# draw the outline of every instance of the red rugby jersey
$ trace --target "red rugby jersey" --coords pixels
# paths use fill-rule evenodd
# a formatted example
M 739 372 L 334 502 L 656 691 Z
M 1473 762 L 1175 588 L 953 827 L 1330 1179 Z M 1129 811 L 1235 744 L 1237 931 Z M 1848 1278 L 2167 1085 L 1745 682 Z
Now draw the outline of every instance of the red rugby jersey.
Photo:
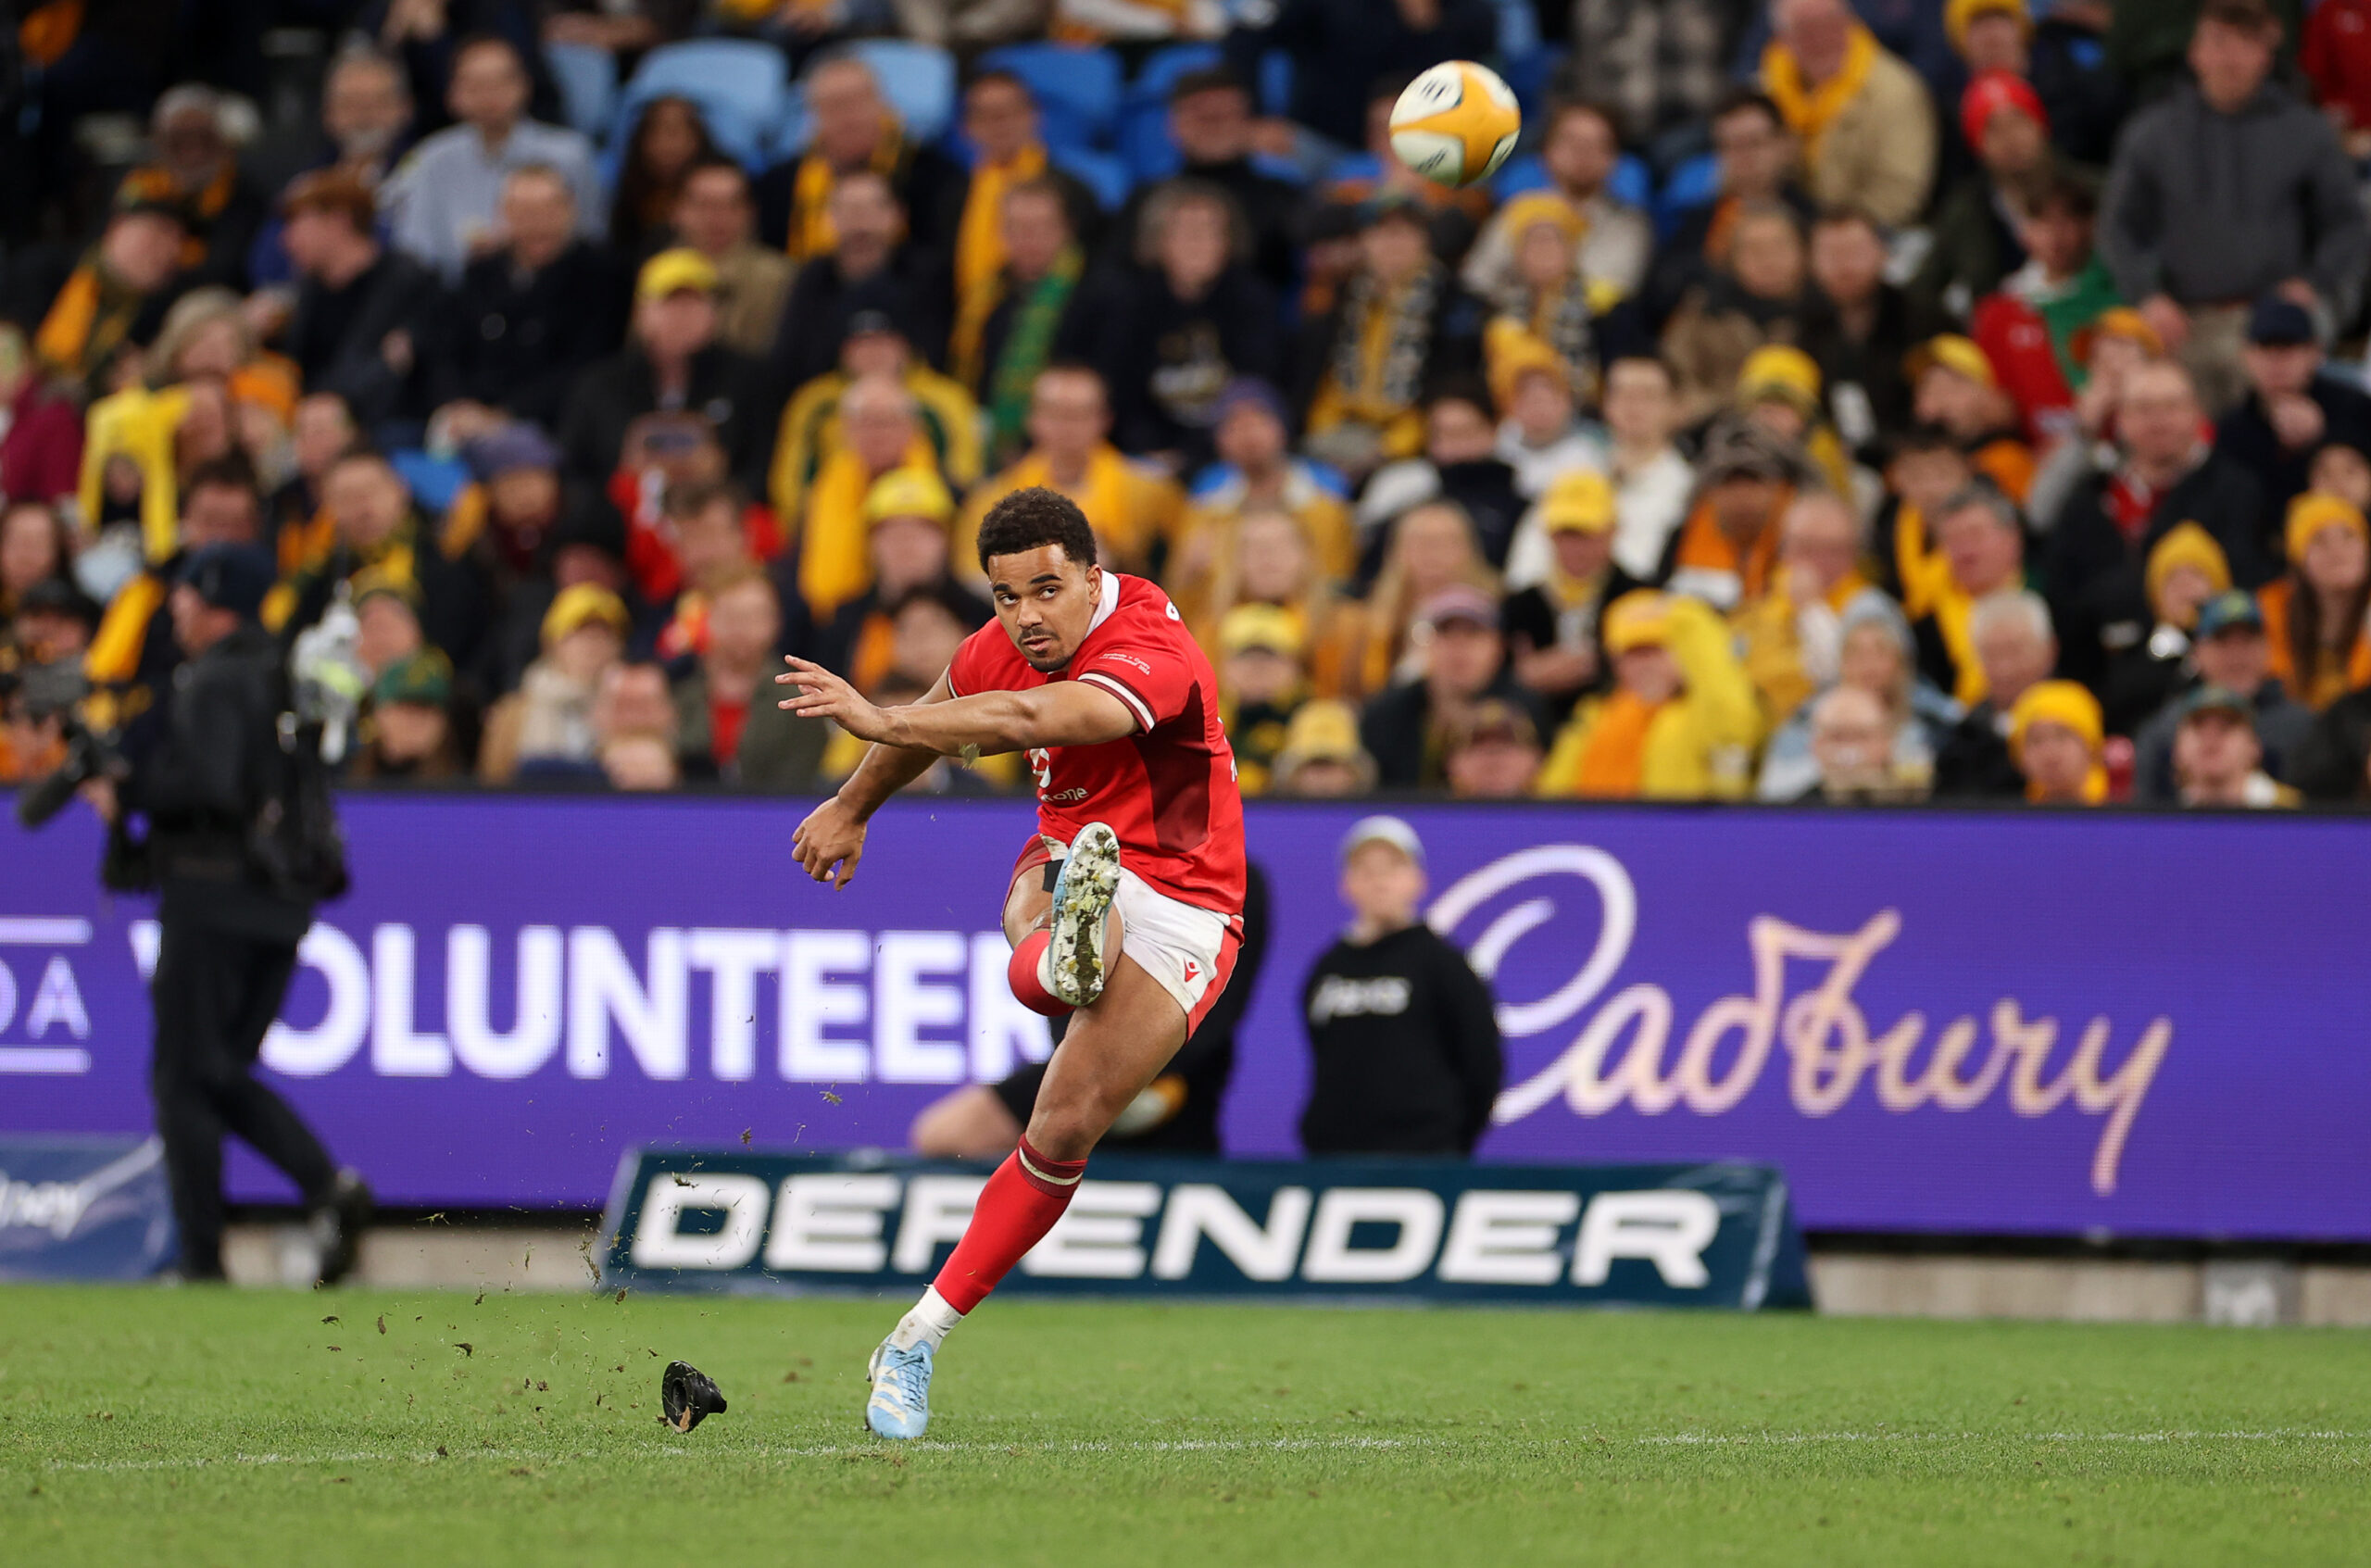
M 1169 897 L 1231 916 L 1243 909 L 1246 877 L 1243 819 L 1234 756 L 1222 725 L 1215 672 L 1165 594 L 1147 580 L 1105 571 L 1101 600 L 1087 634 L 1065 671 L 1048 676 L 1029 666 L 998 621 L 984 626 L 962 644 L 947 674 L 954 696 L 1033 689 L 1054 680 L 1080 679 L 1117 697 L 1137 721 L 1135 734 L 1106 744 L 1031 749 L 1027 757 L 1039 797 L 1041 832 L 1067 843 L 1088 822 L 1105 822 L 1119 837 L 1123 865 Z

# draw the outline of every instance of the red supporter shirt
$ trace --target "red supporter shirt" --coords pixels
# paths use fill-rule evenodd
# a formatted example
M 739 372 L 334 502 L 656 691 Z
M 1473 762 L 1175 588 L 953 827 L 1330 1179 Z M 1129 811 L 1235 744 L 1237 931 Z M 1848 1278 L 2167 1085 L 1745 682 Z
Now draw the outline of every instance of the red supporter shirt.
M 2301 65 L 2324 108 L 2338 108 L 2350 129 L 2371 127 L 2371 0 L 2323 0 L 2305 20 L 2301 49 Z
M 967 637 L 948 669 L 948 684 L 957 697 L 990 691 L 1025 691 L 1064 678 L 1087 682 L 1119 698 L 1137 722 L 1136 734 L 1106 744 L 1031 749 L 1028 758 L 1039 797 L 1041 833 L 1066 843 L 1089 822 L 1105 822 L 1120 838 L 1123 865 L 1164 896 L 1232 917 L 1243 909 L 1246 881 L 1244 831 L 1235 758 L 1223 727 L 1214 671 L 1167 596 L 1150 582 L 1106 570 L 1100 608 L 1067 670 L 1050 676 L 1029 666 L 998 621 Z

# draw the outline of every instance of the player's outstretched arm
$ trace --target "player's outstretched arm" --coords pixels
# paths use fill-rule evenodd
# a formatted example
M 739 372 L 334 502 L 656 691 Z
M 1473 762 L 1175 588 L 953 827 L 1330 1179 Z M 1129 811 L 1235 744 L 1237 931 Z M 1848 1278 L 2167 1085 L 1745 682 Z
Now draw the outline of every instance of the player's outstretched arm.
M 811 811 L 794 834 L 794 850 L 801 865 L 814 880 L 843 888 L 852 880 L 861 855 L 870 817 L 894 795 L 922 775 L 937 758 L 931 751 L 875 744 L 870 746 L 859 765 L 836 794 Z M 922 700 L 923 706 L 949 701 L 952 691 L 944 674 Z M 797 696 L 778 706 L 796 711 Z M 778 684 L 790 684 L 790 675 L 777 676 Z
M 788 657 L 788 671 L 775 680 L 799 688 L 797 695 L 780 706 L 797 714 L 834 719 L 846 731 L 883 746 L 910 748 L 944 755 L 991 754 L 1105 743 L 1135 734 L 1139 725 L 1126 705 L 1110 692 L 1079 681 L 1058 681 L 1025 691 L 997 691 L 886 709 L 870 703 L 843 679 L 809 661 Z

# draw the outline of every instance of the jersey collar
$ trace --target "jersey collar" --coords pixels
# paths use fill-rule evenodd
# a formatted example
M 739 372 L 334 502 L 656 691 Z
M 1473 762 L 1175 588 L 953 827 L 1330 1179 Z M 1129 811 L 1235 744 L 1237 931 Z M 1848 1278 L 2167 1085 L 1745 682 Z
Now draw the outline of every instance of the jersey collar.
M 1120 596 L 1120 573 L 1105 568 L 1102 574 L 1098 606 L 1090 622 L 1089 634 L 1098 629 L 1117 608 Z

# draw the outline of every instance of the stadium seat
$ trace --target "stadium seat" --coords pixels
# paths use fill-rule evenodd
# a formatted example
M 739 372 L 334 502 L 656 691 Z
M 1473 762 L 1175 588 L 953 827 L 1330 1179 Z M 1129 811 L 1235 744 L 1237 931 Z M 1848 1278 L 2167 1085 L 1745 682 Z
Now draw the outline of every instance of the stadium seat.
M 615 109 L 607 163 L 611 176 L 634 121 L 651 99 L 678 95 L 697 105 L 712 137 L 729 156 L 754 169 L 763 162 L 770 146 L 769 132 L 784 116 L 788 91 L 782 55 L 771 45 L 742 40 L 709 39 L 667 45 L 649 51 L 627 85 Z
M 1091 148 L 1058 145 L 1048 148 L 1051 164 L 1084 182 L 1106 211 L 1113 211 L 1124 205 L 1132 184 L 1127 167 L 1117 156 Z
M 1052 149 L 1109 146 L 1118 123 L 1123 92 L 1122 73 L 1115 55 L 1103 49 L 1047 43 L 1017 44 L 987 52 L 978 61 L 980 68 L 1009 70 L 1028 85 L 1039 107 L 1045 140 Z
M 1188 73 L 1222 63 L 1223 52 L 1214 44 L 1188 44 L 1161 47 L 1148 57 L 1123 100 L 1117 148 L 1135 182 L 1160 180 L 1175 171 L 1181 159 L 1168 132 L 1167 95 L 1176 80 Z
M 608 50 L 583 44 L 546 43 L 543 47 L 546 63 L 560 96 L 565 124 L 597 141 L 608 133 L 619 87 L 616 58 Z
M 755 118 L 739 100 L 679 85 L 650 92 L 631 88 L 619 103 L 600 159 L 601 176 L 612 188 L 635 121 L 649 103 L 659 97 L 673 96 L 688 99 L 697 107 L 702 120 L 721 150 L 753 171 L 764 167 L 771 144 L 769 130 L 780 118 L 779 111 Z
M 1687 214 L 1712 202 L 1717 194 L 1719 175 L 1717 156 L 1707 152 L 1676 165 L 1664 184 L 1654 209 L 1659 238 L 1668 239 Z
M 470 469 L 458 458 L 436 457 L 423 450 L 398 450 L 391 454 L 388 460 L 415 500 L 428 514 L 442 515 L 470 480 Z
M 1607 182 L 1606 190 L 1616 200 L 1648 211 L 1652 209 L 1655 194 L 1651 171 L 1641 157 L 1624 154 Z M 1491 181 L 1491 192 L 1500 203 L 1523 193 L 1547 188 L 1550 182 L 1538 154 L 1525 154 L 1512 158 Z
M 895 39 L 866 39 L 848 44 L 848 52 L 867 63 L 876 74 L 884 94 L 898 115 L 908 136 L 916 143 L 933 143 L 944 135 L 955 119 L 956 73 L 953 58 L 946 50 L 930 44 Z

